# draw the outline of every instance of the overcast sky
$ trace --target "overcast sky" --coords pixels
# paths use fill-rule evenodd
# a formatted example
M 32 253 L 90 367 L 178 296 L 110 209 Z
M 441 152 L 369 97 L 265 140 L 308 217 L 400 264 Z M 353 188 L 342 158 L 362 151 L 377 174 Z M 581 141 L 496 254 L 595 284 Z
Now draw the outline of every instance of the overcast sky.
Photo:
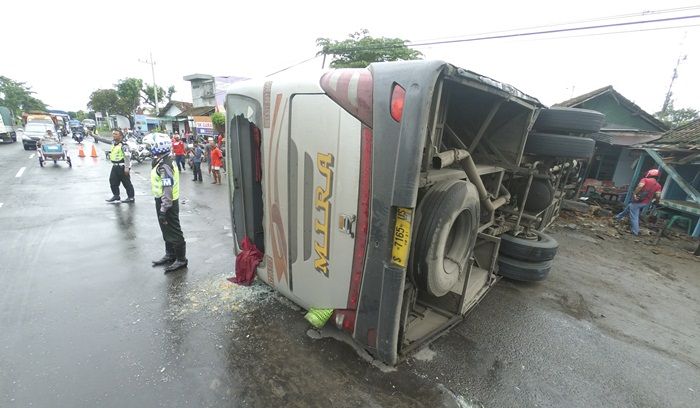
M 176 85 L 175 100 L 191 101 L 190 85 L 181 78 L 192 73 L 254 77 L 263 76 L 313 56 L 317 52 L 315 38 L 343 39 L 350 33 L 366 27 L 373 36 L 398 37 L 416 42 L 451 37 L 470 37 L 489 32 L 543 26 L 525 31 L 547 30 L 556 24 L 589 20 L 578 25 L 608 24 L 623 21 L 700 15 L 700 7 L 672 13 L 638 15 L 646 11 L 700 6 L 700 0 L 690 1 L 673 0 L 497 1 L 484 2 L 431 0 L 426 2 L 352 1 L 227 1 L 193 2 L 128 0 L 74 1 L 35 0 L 31 2 L 3 1 L 3 51 L 0 55 L 0 74 L 29 84 L 41 99 L 55 109 L 73 110 L 84 109 L 92 90 L 110 87 L 121 78 L 132 76 L 151 82 L 150 66 L 139 61 L 147 58 L 150 49 L 156 62 L 156 80 L 160 86 Z M 441 59 L 512 85 L 550 105 L 609 84 L 652 114 L 661 108 L 678 56 L 688 55 L 679 68 L 673 90 L 676 108 L 691 107 L 700 110 L 700 18 L 670 22 L 541 36 L 418 47 L 428 59 Z M 321 68 L 320 58 L 295 68 L 299 71 Z M 626 19 L 599 20 L 605 16 L 636 15 Z M 647 30 L 610 35 L 601 32 Z

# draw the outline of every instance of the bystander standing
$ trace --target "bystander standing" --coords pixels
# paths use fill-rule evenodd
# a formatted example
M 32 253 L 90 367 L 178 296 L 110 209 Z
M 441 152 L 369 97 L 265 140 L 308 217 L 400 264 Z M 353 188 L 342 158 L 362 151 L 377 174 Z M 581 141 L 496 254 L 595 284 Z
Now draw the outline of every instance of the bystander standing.
M 202 178 L 201 165 L 204 154 L 203 150 L 197 141 L 195 141 L 192 151 L 193 177 L 193 181 L 198 181 L 202 182 L 203 180 Z
M 172 151 L 175 156 L 175 160 L 179 171 L 184 171 L 186 167 L 185 160 L 185 145 L 180 139 L 179 134 L 176 133 L 173 137 L 172 144 Z
M 220 171 L 223 164 L 223 156 L 221 151 L 213 140 L 210 141 L 210 172 L 214 179 L 211 184 L 221 184 L 221 176 Z

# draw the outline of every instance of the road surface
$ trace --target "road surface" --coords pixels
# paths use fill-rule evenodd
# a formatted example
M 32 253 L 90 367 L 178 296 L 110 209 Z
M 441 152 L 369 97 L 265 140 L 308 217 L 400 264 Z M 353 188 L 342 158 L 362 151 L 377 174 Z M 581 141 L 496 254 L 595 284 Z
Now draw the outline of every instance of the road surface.
M 109 166 L 102 153 L 108 146 L 98 143 L 99 158 L 78 158 L 75 143 L 66 141 L 75 163 L 70 170 L 64 162 L 40 168 L 34 151 L 24 151 L 20 143 L 0 146 L 0 407 L 259 407 L 282 406 L 313 407 L 612 407 L 696 407 L 700 391 L 700 310 L 698 262 L 661 255 L 633 260 L 621 249 L 606 254 L 607 246 L 563 231 L 555 235 L 563 245 L 549 281 L 531 286 L 503 280 L 462 324 L 393 370 L 367 363 L 348 344 L 310 332 L 302 311 L 261 284 L 246 288 L 230 284 L 224 279 L 234 273 L 227 186 L 191 182 L 189 171 L 182 174 L 181 219 L 188 245 L 189 270 L 167 276 L 149 262 L 162 256 L 163 246 L 148 185 L 149 162 L 133 167 L 137 203 L 113 205 L 104 202 L 110 195 L 108 183 Z

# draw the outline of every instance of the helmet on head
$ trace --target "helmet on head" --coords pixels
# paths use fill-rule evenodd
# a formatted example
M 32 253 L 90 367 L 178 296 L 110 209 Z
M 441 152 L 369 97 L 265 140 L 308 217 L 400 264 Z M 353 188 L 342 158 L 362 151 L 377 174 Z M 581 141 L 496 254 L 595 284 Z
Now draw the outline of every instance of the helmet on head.
M 151 153 L 155 156 L 170 153 L 172 144 L 171 140 L 165 136 L 157 136 L 153 138 L 153 142 L 151 145 Z
M 646 173 L 645 178 L 651 178 L 658 177 L 659 175 L 659 170 L 657 169 L 651 169 Z

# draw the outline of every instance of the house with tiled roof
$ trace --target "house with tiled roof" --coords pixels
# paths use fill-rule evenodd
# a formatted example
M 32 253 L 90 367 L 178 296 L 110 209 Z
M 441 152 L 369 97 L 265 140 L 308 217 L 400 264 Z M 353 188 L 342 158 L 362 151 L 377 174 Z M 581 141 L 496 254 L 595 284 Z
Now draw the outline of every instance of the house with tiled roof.
M 637 147 L 642 153 L 637 163 L 635 173 L 632 180 L 637 180 L 648 166 L 652 166 L 659 169 L 662 175 L 661 180 L 664 185 L 661 196 L 660 206 L 671 215 L 670 220 L 681 219 L 686 222 L 689 234 L 695 237 L 700 237 L 700 118 L 666 132 L 652 142 Z
M 586 177 L 597 180 L 613 186 L 622 187 L 627 186 L 634 170 L 634 164 L 640 155 L 639 151 L 631 148 L 631 146 L 656 140 L 668 129 L 666 125 L 617 91 L 610 85 L 553 105 L 557 106 L 595 110 L 606 115 L 606 119 L 600 131 L 587 136 L 596 140 L 596 152 Z

